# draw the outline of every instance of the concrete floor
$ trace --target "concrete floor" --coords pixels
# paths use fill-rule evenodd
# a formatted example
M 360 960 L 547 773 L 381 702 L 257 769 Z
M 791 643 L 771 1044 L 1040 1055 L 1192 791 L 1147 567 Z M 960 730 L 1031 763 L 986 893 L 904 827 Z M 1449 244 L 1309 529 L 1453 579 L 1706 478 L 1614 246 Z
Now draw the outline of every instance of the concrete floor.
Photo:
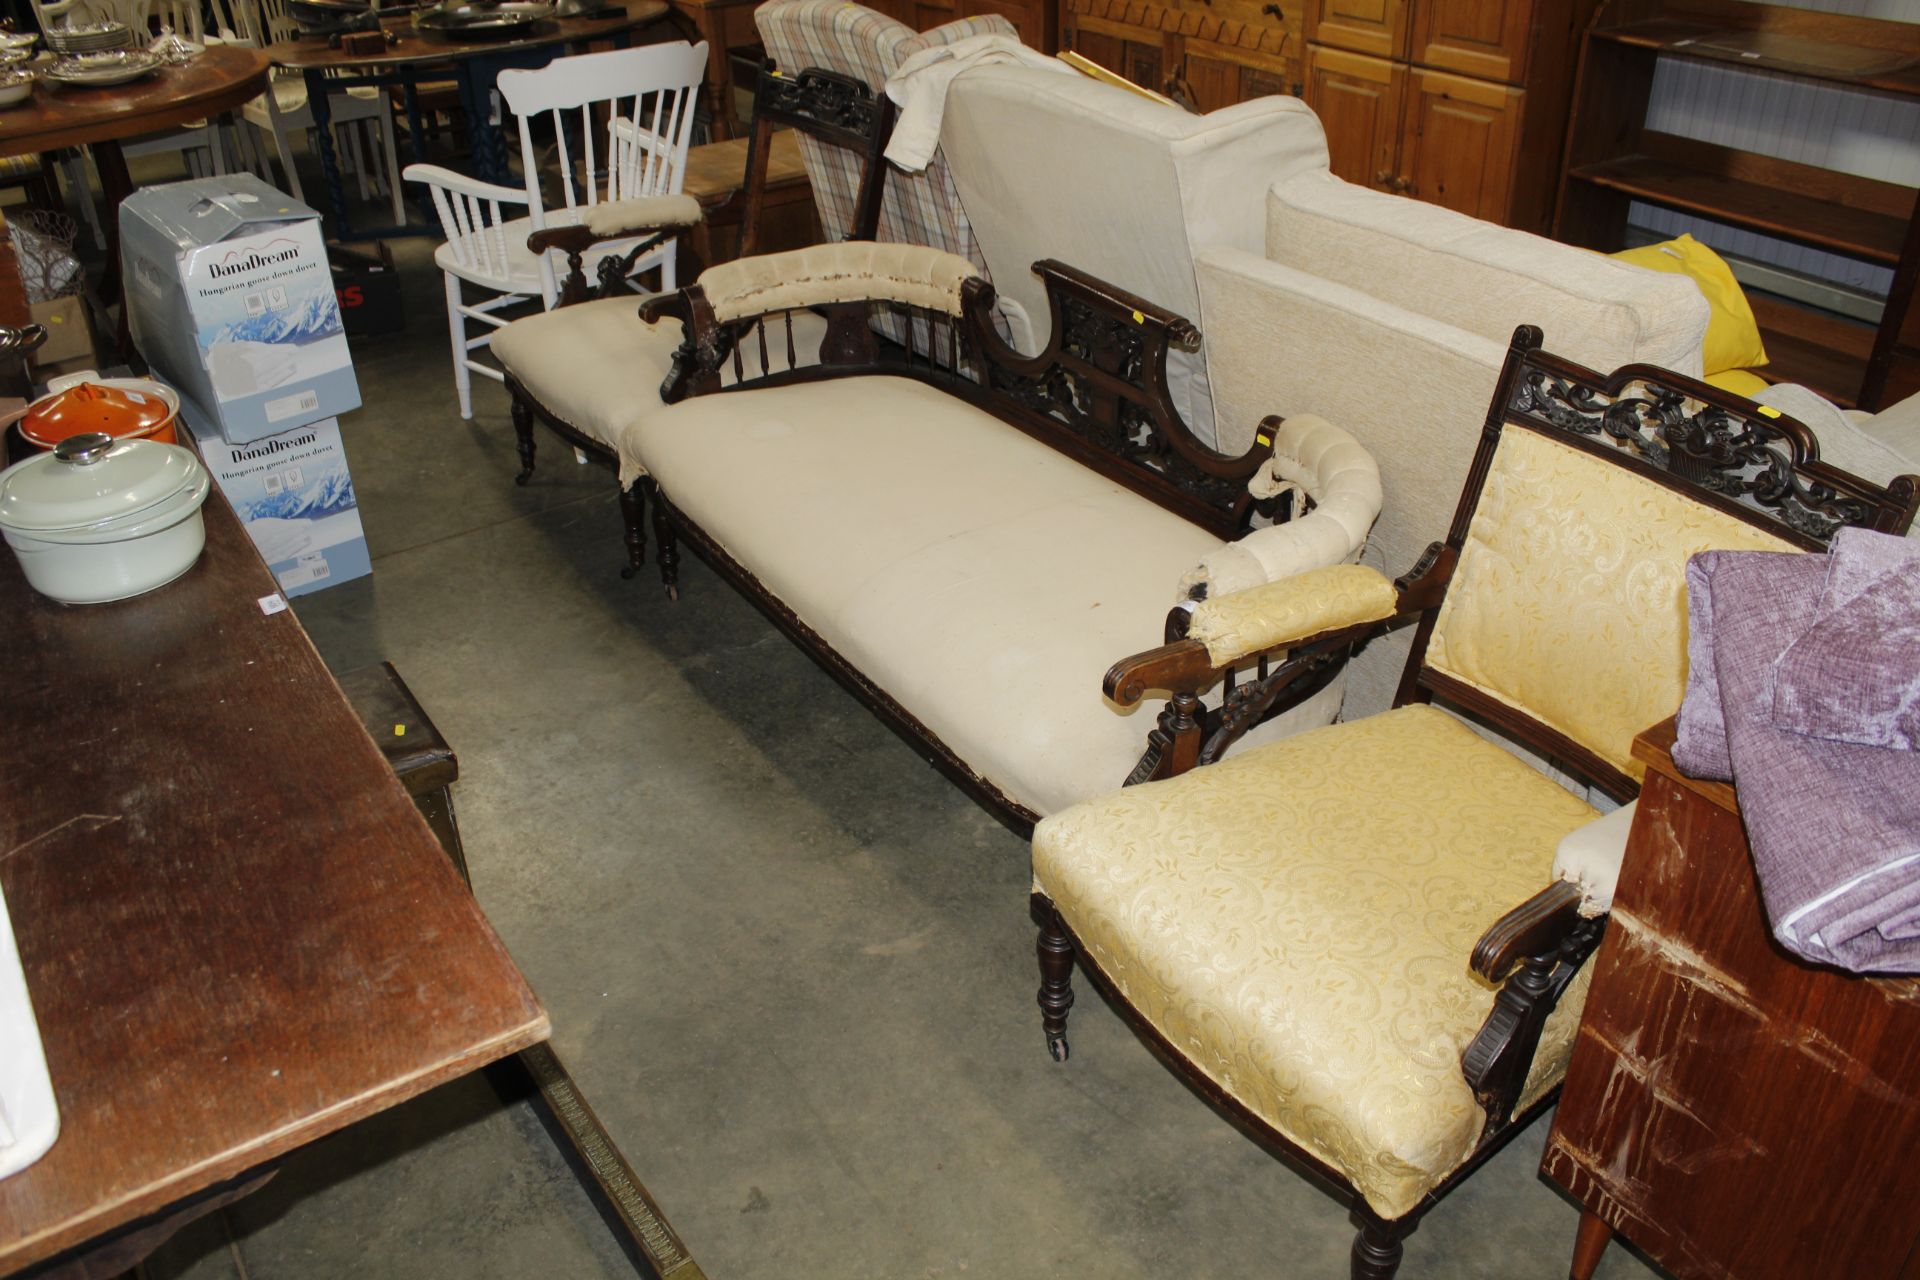
M 613 480 L 542 436 L 542 465 L 531 487 L 517 489 L 505 393 L 483 382 L 471 424 L 456 416 L 431 241 L 395 243 L 407 276 L 408 334 L 354 345 L 365 407 L 344 423 L 375 572 L 296 602 L 297 613 L 336 670 L 391 659 L 460 754 L 456 802 L 478 897 L 551 1014 L 557 1050 L 710 1277 L 1342 1277 L 1352 1230 L 1340 1205 L 1250 1143 L 1177 1082 L 1082 983 L 1069 1066 L 1049 1062 L 1037 1022 L 1026 846 L 922 762 L 691 556 L 677 605 L 648 576 L 625 582 Z M 159 1278 L 632 1276 L 532 1112 L 474 1078 L 445 1088 L 298 1154 L 263 1193 L 174 1239 L 149 1268 Z M 1442 1206 L 1408 1242 L 1405 1277 L 1538 1277 L 1563 1275 L 1577 1215 L 1536 1173 L 1545 1125 L 1537 1126 Z M 1618 1246 L 1600 1269 L 1608 1280 L 1652 1274 Z

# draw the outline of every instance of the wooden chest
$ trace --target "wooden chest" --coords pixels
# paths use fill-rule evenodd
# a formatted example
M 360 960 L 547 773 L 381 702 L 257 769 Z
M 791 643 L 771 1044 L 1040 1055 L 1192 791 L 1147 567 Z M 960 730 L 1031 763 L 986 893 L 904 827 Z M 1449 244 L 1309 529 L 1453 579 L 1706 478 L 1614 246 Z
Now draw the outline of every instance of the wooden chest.
M 1920 982 L 1861 977 L 1805 964 L 1772 942 L 1735 796 L 1730 787 L 1686 778 L 1671 764 L 1672 721 L 1638 739 L 1634 753 L 1649 765 L 1619 885 L 1542 1168 L 1586 1209 L 1581 1264 L 1590 1271 L 1612 1230 L 1622 1233 L 1677 1277 L 1916 1277 L 1920 1268 Z

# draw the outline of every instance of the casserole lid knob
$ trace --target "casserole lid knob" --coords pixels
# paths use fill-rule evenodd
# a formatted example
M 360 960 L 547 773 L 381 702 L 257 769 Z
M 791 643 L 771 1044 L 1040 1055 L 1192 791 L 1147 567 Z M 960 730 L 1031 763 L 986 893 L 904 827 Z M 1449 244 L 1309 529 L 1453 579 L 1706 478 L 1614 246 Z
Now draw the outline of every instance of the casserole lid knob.
M 185 448 L 144 439 L 116 439 L 102 432 L 86 432 L 64 439 L 53 452 L 38 454 L 0 472 L 0 527 L 26 532 L 83 529 L 147 510 L 195 484 L 204 471 L 199 459 Z

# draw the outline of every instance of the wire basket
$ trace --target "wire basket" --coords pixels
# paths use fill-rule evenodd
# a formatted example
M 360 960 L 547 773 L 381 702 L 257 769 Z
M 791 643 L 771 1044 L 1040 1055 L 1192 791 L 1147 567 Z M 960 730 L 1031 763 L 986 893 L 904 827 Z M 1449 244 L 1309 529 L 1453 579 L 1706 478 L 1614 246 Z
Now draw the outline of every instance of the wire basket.
M 31 304 L 80 293 L 84 284 L 83 267 L 72 251 L 79 230 L 73 219 L 57 211 L 29 208 L 10 211 L 7 220 L 25 293 Z

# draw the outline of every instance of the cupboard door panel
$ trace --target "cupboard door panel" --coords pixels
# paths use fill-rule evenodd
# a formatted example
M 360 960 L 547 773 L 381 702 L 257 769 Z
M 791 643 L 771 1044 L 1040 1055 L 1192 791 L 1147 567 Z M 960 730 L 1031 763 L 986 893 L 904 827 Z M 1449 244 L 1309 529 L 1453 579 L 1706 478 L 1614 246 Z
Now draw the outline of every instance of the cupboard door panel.
M 1406 70 L 1384 60 L 1309 45 L 1306 67 L 1306 100 L 1320 118 L 1328 139 L 1331 172 L 1347 181 L 1384 190 L 1397 190 L 1402 106 L 1406 82 Z
M 1525 95 L 1519 90 L 1439 73 L 1415 72 L 1408 90 L 1408 127 L 1404 143 L 1403 172 L 1408 195 L 1493 222 L 1503 222 L 1508 208 L 1519 122 Z
M 1053 0 L 960 0 L 957 17 L 966 18 L 995 13 L 1007 18 L 1017 28 L 1021 42 L 1031 48 L 1046 52 L 1054 52 L 1047 40 L 1045 18 L 1046 8 Z
M 1307 0 L 1307 39 L 1312 42 L 1379 57 L 1403 59 L 1406 55 L 1408 28 L 1407 0 Z
M 1420 65 L 1518 85 L 1525 79 L 1533 0 L 1423 0 L 1416 10 L 1412 21 L 1409 59 Z

